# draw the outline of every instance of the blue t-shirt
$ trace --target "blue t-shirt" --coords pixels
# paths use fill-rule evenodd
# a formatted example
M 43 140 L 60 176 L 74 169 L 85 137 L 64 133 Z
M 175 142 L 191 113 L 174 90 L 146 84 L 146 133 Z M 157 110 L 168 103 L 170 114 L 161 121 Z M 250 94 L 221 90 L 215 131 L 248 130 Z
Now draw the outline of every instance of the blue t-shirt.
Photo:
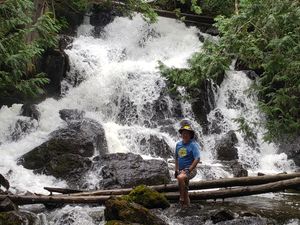
M 181 141 L 176 144 L 175 158 L 179 159 L 178 160 L 179 170 L 182 170 L 189 167 L 195 159 L 200 159 L 200 147 L 198 143 L 194 140 L 192 139 L 189 143 L 185 144 Z

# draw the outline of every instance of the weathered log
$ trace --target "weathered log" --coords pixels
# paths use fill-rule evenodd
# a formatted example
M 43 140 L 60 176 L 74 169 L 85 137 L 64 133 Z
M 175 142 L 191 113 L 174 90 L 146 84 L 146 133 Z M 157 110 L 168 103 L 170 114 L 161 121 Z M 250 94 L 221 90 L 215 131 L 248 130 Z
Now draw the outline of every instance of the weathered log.
M 35 204 L 59 203 L 72 204 L 82 204 L 80 203 L 88 204 L 92 204 L 94 203 L 101 204 L 111 197 L 112 196 L 72 196 L 54 195 L 50 196 L 38 195 L 25 195 L 27 196 L 21 195 L 0 195 L 0 201 L 5 200 L 3 199 L 8 198 L 13 202 L 18 205 Z
M 81 193 L 85 190 L 72 189 L 64 188 L 48 187 L 44 187 L 44 189 L 50 192 L 50 194 L 51 196 L 53 192 L 55 192 L 63 194 Z
M 189 187 L 190 190 L 197 190 L 215 188 L 229 187 L 240 186 L 248 186 L 264 184 L 277 181 L 290 179 L 293 178 L 300 177 L 300 173 L 293 173 L 289 174 L 270 175 L 255 177 L 248 177 L 228 178 L 213 180 L 198 181 L 190 182 Z M 104 195 L 117 195 L 128 194 L 133 188 L 127 188 L 123 189 L 101 190 L 85 192 L 73 194 L 71 194 L 76 196 Z M 177 182 L 172 184 L 152 186 L 149 187 L 157 191 L 162 192 L 178 191 L 178 186 Z
M 190 199 L 193 200 L 224 199 L 224 198 L 239 197 L 253 195 L 266 193 L 271 192 L 276 192 L 291 188 L 295 188 L 299 186 L 300 184 L 300 177 L 281 181 L 279 181 L 266 184 L 247 187 L 244 187 L 228 189 L 209 191 L 200 191 L 202 192 L 197 191 L 189 192 Z M 165 193 L 166 198 L 169 200 L 178 200 L 179 196 L 179 192 L 167 192 L 169 193 Z
M 224 198 L 244 196 L 259 194 L 270 192 L 275 192 L 286 189 L 298 187 L 300 184 L 300 177 L 281 181 L 279 181 L 266 184 L 249 187 L 245 187 L 230 189 L 207 191 L 190 191 L 189 194 L 191 200 L 202 200 Z M 41 196 L 35 195 L 31 196 L 9 195 L 0 195 L 0 201 L 5 200 L 3 199 L 8 198 L 16 204 L 20 205 L 29 204 L 37 204 L 58 203 L 75 204 L 79 204 L 83 203 L 86 204 L 90 204 L 94 203 L 101 204 L 112 196 L 67 196 L 63 195 L 45 196 Z M 179 196 L 179 192 L 169 192 L 164 194 L 168 200 L 178 200 Z

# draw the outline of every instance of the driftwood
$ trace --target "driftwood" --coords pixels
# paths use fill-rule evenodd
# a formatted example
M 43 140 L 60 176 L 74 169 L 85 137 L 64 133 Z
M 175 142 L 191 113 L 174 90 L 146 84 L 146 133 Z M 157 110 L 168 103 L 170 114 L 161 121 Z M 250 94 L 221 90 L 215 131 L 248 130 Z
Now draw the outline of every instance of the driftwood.
M 220 198 L 222 199 L 232 197 L 246 196 L 250 195 L 259 194 L 270 192 L 274 192 L 282 190 L 296 187 L 300 185 L 300 177 L 296 178 L 280 181 L 268 183 L 269 184 L 258 185 L 250 187 L 245 187 L 230 189 L 219 190 L 209 191 L 190 191 L 189 194 L 191 200 L 199 200 L 216 199 Z M 55 203 L 78 204 L 82 203 L 87 204 L 95 203 L 102 204 L 112 196 L 77 196 L 71 195 L 67 196 L 65 195 L 43 196 L 39 196 L 35 195 L 31 196 L 9 195 L 0 195 L 0 201 L 5 200 L 3 199 L 8 198 L 15 203 L 19 205 L 30 204 L 40 204 Z M 179 192 L 169 192 L 164 194 L 168 200 L 178 200 L 179 196 Z
M 229 187 L 240 186 L 248 186 L 264 184 L 277 181 L 290 179 L 293 178 L 300 177 L 300 171 L 299 173 L 283 174 L 274 175 L 270 175 L 255 177 L 249 177 L 227 178 L 214 180 L 198 181 L 190 182 L 189 187 L 190 190 L 197 190 L 215 188 Z M 124 188 L 122 189 L 102 190 L 77 193 L 71 195 L 78 196 L 104 195 L 121 195 L 128 194 L 133 188 Z M 178 183 L 173 184 L 159 185 L 153 186 L 149 187 L 160 192 L 170 192 L 178 190 Z M 61 189 L 55 188 L 55 192 L 62 193 L 67 193 L 67 189 Z M 47 190 L 50 190 L 52 188 L 47 187 Z M 81 190 L 76 190 L 79 192 Z

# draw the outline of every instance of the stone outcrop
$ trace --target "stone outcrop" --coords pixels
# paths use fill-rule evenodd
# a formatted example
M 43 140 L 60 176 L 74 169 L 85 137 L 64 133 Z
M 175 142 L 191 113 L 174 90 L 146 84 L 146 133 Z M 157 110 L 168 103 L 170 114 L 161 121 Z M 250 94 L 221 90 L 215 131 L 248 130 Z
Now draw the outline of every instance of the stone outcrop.
M 234 131 L 229 131 L 223 138 L 216 143 L 216 151 L 217 159 L 220 160 L 224 160 L 228 161 L 238 159 L 238 152 L 236 147 L 235 146 L 238 142 L 238 140 Z
M 90 169 L 91 163 L 90 157 L 97 155 L 103 155 L 107 153 L 107 145 L 104 130 L 101 124 L 94 120 L 86 118 L 86 119 L 69 121 L 68 125 L 64 128 L 55 131 L 50 134 L 50 139 L 44 143 L 24 155 L 19 159 L 19 163 L 23 165 L 25 168 L 35 170 L 35 172 L 43 173 L 67 180 L 69 184 L 79 183 L 77 182 L 82 179 L 83 174 Z
M 107 154 L 100 158 L 94 163 L 93 168 L 94 171 L 100 171 L 99 176 L 100 181 L 99 186 L 106 188 L 110 188 L 131 187 L 143 184 L 148 185 L 152 185 L 168 183 L 170 182 L 170 177 L 167 163 L 163 160 L 152 159 L 150 160 L 145 160 L 139 155 L 131 153 L 117 153 L 113 154 Z
M 168 224 L 154 214 L 152 213 L 146 208 L 136 203 L 120 199 L 111 199 L 106 201 L 105 206 L 105 219 L 109 221 L 110 220 L 119 220 L 123 222 L 132 224 L 135 223 L 147 225 L 166 225 Z

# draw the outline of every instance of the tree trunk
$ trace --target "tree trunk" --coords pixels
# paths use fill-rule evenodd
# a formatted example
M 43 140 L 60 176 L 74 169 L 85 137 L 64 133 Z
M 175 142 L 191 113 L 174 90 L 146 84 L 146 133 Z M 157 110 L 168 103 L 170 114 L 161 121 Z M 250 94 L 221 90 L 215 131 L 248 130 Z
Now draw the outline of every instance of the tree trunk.
M 200 191 L 189 192 L 190 200 L 202 200 L 224 198 L 244 196 L 259 194 L 270 192 L 274 192 L 290 188 L 294 188 L 300 185 L 300 177 L 287 180 L 274 182 L 266 184 L 249 187 L 245 187 L 230 189 L 221 190 L 205 191 L 198 192 Z M 64 195 L 46 196 L 39 196 L 35 195 L 31 196 L 9 195 L 0 195 L 0 201 L 1 201 L 8 197 L 12 201 L 16 204 L 20 205 L 31 204 L 39 204 L 56 203 L 79 204 L 83 203 L 86 204 L 96 203 L 101 204 L 112 196 L 76 196 L 72 195 L 68 196 Z M 168 200 L 178 200 L 179 196 L 179 192 L 168 192 L 164 194 Z

